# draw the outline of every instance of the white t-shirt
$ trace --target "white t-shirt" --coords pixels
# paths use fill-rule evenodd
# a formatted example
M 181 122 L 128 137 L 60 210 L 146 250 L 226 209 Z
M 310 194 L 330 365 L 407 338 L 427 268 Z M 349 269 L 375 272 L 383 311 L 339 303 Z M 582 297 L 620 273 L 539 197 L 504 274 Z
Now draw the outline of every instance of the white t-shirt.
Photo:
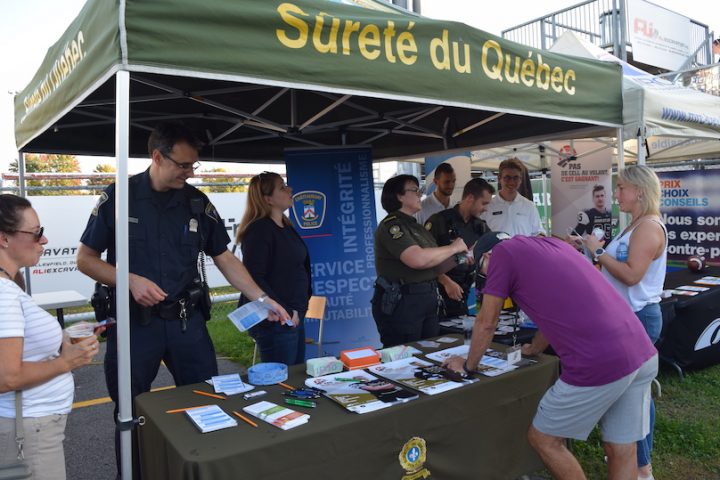
M 41 308 L 13 282 L 4 278 L 0 278 L 0 338 L 23 337 L 22 361 L 43 361 L 58 355 L 62 342 L 62 330 L 57 320 Z M 71 410 L 74 391 L 74 381 L 71 373 L 64 373 L 42 384 L 23 390 L 23 417 L 39 417 L 54 414 L 67 414 Z M 14 392 L 0 393 L 0 417 L 15 418 L 15 403 Z
M 481 219 L 485 220 L 492 231 L 508 233 L 511 236 L 519 235 L 530 236 L 536 235 L 540 233 L 547 234 L 541 223 L 538 211 L 534 203 L 518 193 L 513 201 L 506 201 L 498 194 L 493 197 L 486 210 L 481 216 Z
M 434 214 L 444 210 L 451 207 L 451 203 L 450 201 L 447 207 L 441 203 L 433 192 L 421 201 L 421 211 L 415 214 L 415 218 L 417 219 L 418 223 L 422 225 Z

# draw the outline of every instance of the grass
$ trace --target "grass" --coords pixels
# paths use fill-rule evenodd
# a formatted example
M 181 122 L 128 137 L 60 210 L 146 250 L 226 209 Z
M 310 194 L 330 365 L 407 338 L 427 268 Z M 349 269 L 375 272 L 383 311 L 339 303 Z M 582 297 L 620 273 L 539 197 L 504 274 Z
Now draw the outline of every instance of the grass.
M 720 480 L 720 364 L 706 369 L 693 372 L 686 372 L 685 380 L 681 381 L 674 371 L 662 369 L 658 379 L 662 386 L 662 398 L 655 397 L 656 409 L 656 421 L 654 433 L 653 472 L 656 479 L 709 480 Z M 606 478 L 607 472 L 599 434 L 597 427 L 586 442 L 573 442 L 572 448 L 590 480 Z M 546 472 L 535 472 L 543 478 L 553 478 Z

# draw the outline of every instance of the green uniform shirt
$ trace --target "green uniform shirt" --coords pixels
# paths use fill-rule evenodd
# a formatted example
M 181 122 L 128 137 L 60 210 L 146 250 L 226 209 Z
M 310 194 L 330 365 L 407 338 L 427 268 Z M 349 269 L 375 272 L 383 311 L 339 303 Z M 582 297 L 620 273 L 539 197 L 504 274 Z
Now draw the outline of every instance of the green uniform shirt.
M 437 275 L 433 268 L 418 270 L 405 265 L 400 259 L 402 252 L 413 245 L 417 245 L 423 248 L 437 247 L 435 240 L 432 236 L 422 225 L 418 224 L 415 218 L 399 211 L 392 212 L 382 220 L 375 233 L 375 257 L 377 274 L 393 281 L 402 281 L 406 283 L 418 283 L 436 279 Z

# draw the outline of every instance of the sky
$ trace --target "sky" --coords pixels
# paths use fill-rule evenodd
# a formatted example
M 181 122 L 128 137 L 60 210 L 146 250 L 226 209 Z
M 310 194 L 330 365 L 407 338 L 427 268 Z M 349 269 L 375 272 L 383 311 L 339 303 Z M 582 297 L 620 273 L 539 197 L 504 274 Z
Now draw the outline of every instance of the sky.
M 14 93 L 23 89 L 29 82 L 42 61 L 48 48 L 59 38 L 84 5 L 85 0 L 0 0 L 0 8 L 3 14 L 0 20 L 0 171 L 5 172 L 10 162 L 17 158 L 13 129 L 14 120 L 13 97 Z M 503 30 L 577 4 L 580 0 L 505 0 L 497 3 L 478 0 L 422 0 L 422 15 L 432 18 L 459 21 L 499 36 Z M 654 0 L 655 4 L 708 25 L 716 37 L 720 36 L 720 6 L 713 1 L 685 0 Z M 83 170 L 91 171 L 95 164 L 104 162 L 92 159 L 82 161 Z

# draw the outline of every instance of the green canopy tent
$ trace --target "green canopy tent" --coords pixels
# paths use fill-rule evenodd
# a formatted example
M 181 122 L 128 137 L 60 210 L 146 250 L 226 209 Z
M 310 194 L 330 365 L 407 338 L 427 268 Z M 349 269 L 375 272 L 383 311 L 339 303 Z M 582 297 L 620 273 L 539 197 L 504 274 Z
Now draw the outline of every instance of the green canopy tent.
M 228 1 L 224 0 L 89 0 L 60 40 L 50 48 L 43 63 L 28 87 L 15 97 L 16 139 L 19 151 L 117 156 L 117 266 L 120 420 L 123 425 L 131 423 L 127 262 L 127 158 L 146 155 L 145 141 L 153 125 L 165 119 L 182 119 L 203 131 L 207 145 L 200 158 L 208 160 L 280 162 L 286 148 L 371 145 L 374 159 L 396 159 L 455 149 L 460 150 L 529 140 L 611 136 L 622 122 L 621 73 L 618 66 L 531 49 L 458 23 L 440 22 L 405 13 L 369 0 Z M 130 438 L 127 429 L 122 436 L 123 478 L 130 478 Z M 351 1 L 374 9 L 345 4 Z

